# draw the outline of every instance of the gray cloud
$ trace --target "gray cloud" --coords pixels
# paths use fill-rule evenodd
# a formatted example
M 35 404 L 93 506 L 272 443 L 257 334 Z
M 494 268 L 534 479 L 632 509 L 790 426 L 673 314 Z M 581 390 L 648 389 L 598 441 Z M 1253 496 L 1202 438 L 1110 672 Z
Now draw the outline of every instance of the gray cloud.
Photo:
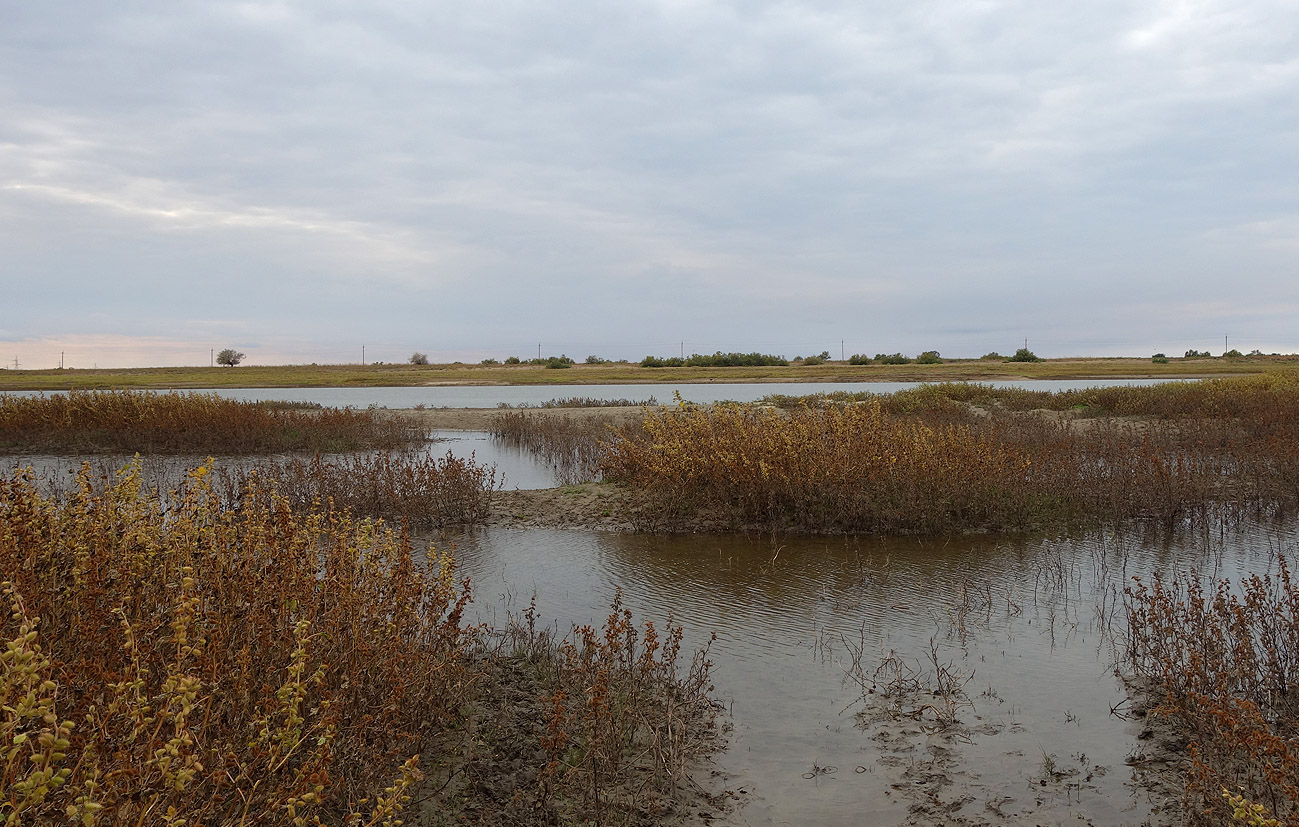
M 393 348 L 491 354 L 541 339 L 635 357 L 686 338 L 706 349 L 817 351 L 848 338 L 860 349 L 981 353 L 1031 336 L 1045 353 L 1136 353 L 1218 338 L 1227 326 L 1255 347 L 1292 350 L 1299 206 L 1295 202 L 1299 10 L 1287 2 L 955 3 L 699 2 L 419 4 L 250 3 L 8 4 L 0 19 L 0 287 L 11 299 L 0 313 L 0 345 L 48 362 L 58 343 L 137 336 L 152 362 L 185 360 L 239 336 L 297 361 L 346 359 L 365 340 Z

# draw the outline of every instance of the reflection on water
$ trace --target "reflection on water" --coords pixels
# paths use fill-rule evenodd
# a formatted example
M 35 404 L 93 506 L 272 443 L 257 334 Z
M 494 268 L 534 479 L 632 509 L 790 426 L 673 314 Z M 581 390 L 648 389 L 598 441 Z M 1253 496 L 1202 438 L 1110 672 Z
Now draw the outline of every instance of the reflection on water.
M 753 797 L 735 821 L 745 824 L 901 823 L 917 797 L 903 795 L 917 765 L 941 757 L 946 779 L 930 787 L 936 805 L 988 820 L 993 812 L 1032 812 L 1035 820 L 1058 823 L 1078 811 L 1096 825 L 1139 824 L 1149 813 L 1149 803 L 1134 787 L 1126 759 L 1136 747 L 1132 725 L 1110 713 L 1125 697 L 1113 673 L 1118 595 L 1129 577 L 1194 564 L 1223 577 L 1267 566 L 1270 548 L 1294 548 L 1294 534 L 1255 529 L 1230 536 L 1195 536 L 1155 543 L 1103 534 L 1030 540 L 971 538 L 948 540 L 785 539 L 775 543 L 738 536 L 619 535 L 577 531 L 484 529 L 453 537 L 462 570 L 474 583 L 478 620 L 499 622 L 502 611 L 523 608 L 534 593 L 541 616 L 559 624 L 601 622 L 617 588 L 640 620 L 674 618 L 696 644 L 717 633 L 712 651 L 717 689 L 731 711 L 735 730 L 720 762 Z M 960 743 L 918 731 L 904 744 L 856 724 L 860 692 L 844 680 L 855 649 L 873 664 L 891 649 L 919 666 L 933 640 L 942 659 L 974 676 L 966 688 L 975 706 L 962 717 L 973 729 Z M 1079 770 L 1058 783 L 1040 783 L 1047 758 L 1063 771 Z

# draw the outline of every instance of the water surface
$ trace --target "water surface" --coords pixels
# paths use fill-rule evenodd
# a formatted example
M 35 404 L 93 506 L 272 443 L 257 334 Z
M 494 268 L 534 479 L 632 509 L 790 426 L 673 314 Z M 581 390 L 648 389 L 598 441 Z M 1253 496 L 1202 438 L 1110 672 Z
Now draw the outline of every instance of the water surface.
M 639 621 L 675 619 L 697 645 L 717 633 L 711 652 L 718 695 L 729 709 L 734 730 L 720 764 L 750 800 L 733 821 L 751 825 L 901 824 L 918 799 L 951 808 L 951 815 L 1000 822 L 995 812 L 1014 814 L 1020 823 L 1139 825 L 1152 811 L 1126 760 L 1140 748 L 1133 723 L 1111 713 L 1126 697 L 1115 675 L 1118 594 L 1130 577 L 1197 564 L 1212 574 L 1232 575 L 1267 567 L 1271 548 L 1294 548 L 1295 534 L 1257 528 L 1226 536 L 1192 535 L 1164 541 L 1104 534 L 1028 540 L 985 538 L 951 540 L 757 539 L 740 536 L 622 535 L 582 531 L 489 529 L 452 536 L 463 573 L 474 582 L 476 619 L 500 625 L 505 612 L 522 610 L 534 593 L 541 616 L 567 630 L 569 623 L 600 625 L 618 589 Z M 932 643 L 942 663 L 973 677 L 965 687 L 973 707 L 962 710 L 963 736 L 927 730 L 924 720 L 862 727 L 856 715 L 875 709 L 848 677 L 856 657 L 872 671 L 890 651 L 924 673 Z M 1047 759 L 1064 775 L 1042 784 Z
M 193 391 L 248 401 L 280 400 L 315 403 L 331 407 L 365 407 L 408 408 L 417 407 L 494 408 L 503 404 L 517 406 L 527 405 L 538 406 L 555 399 L 578 397 L 605 400 L 643 401 L 653 397 L 661 404 L 671 404 L 675 390 L 686 400 L 702 404 L 724 401 L 751 402 L 773 394 L 800 395 L 819 393 L 867 391 L 882 394 L 918 387 L 921 382 L 787 383 L 683 383 L 596 385 L 366 387 L 362 388 L 229 388 Z M 1043 380 L 997 381 L 981 383 L 999 387 L 1016 387 L 1047 391 L 1055 391 L 1123 385 L 1144 386 L 1171 381 L 1167 379 Z M 16 395 L 38 395 L 39 391 L 10 391 Z

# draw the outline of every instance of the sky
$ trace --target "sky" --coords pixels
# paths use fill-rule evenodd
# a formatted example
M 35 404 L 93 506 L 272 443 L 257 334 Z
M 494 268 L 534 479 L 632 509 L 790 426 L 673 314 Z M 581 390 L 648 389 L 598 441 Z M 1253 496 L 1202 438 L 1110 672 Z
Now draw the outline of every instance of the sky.
M 7 368 L 208 365 L 213 351 L 233 346 L 252 364 L 404 362 L 417 350 L 438 361 L 562 354 L 616 359 L 722 351 L 802 355 L 938 351 L 953 358 L 1028 347 L 1040 356 L 1181 355 L 1186 349 L 1299 352 L 1299 5 L 1290 0 L 940 0 L 817 2 L 674 0 L 479 2 L 131 2 L 0 0 L 0 361 Z

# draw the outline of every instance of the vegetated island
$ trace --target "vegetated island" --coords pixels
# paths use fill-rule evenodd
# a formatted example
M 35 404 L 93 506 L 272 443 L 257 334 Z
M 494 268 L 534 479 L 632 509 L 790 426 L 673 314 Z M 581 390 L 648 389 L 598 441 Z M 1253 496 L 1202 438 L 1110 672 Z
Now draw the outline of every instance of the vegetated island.
M 927 382 L 1053 379 L 1191 378 L 1299 371 L 1299 355 L 1248 355 L 1223 357 L 1109 358 L 1060 358 L 1013 362 L 1007 357 L 972 359 L 944 359 L 934 363 L 900 363 L 896 354 L 862 364 L 809 358 L 785 364 L 648 366 L 638 363 L 600 361 L 589 363 L 550 359 L 506 365 L 488 359 L 486 364 L 361 364 L 97 369 L 0 370 L 0 390 L 51 390 L 129 388 L 169 389 L 361 387 L 448 385 L 531 385 L 796 382 Z

